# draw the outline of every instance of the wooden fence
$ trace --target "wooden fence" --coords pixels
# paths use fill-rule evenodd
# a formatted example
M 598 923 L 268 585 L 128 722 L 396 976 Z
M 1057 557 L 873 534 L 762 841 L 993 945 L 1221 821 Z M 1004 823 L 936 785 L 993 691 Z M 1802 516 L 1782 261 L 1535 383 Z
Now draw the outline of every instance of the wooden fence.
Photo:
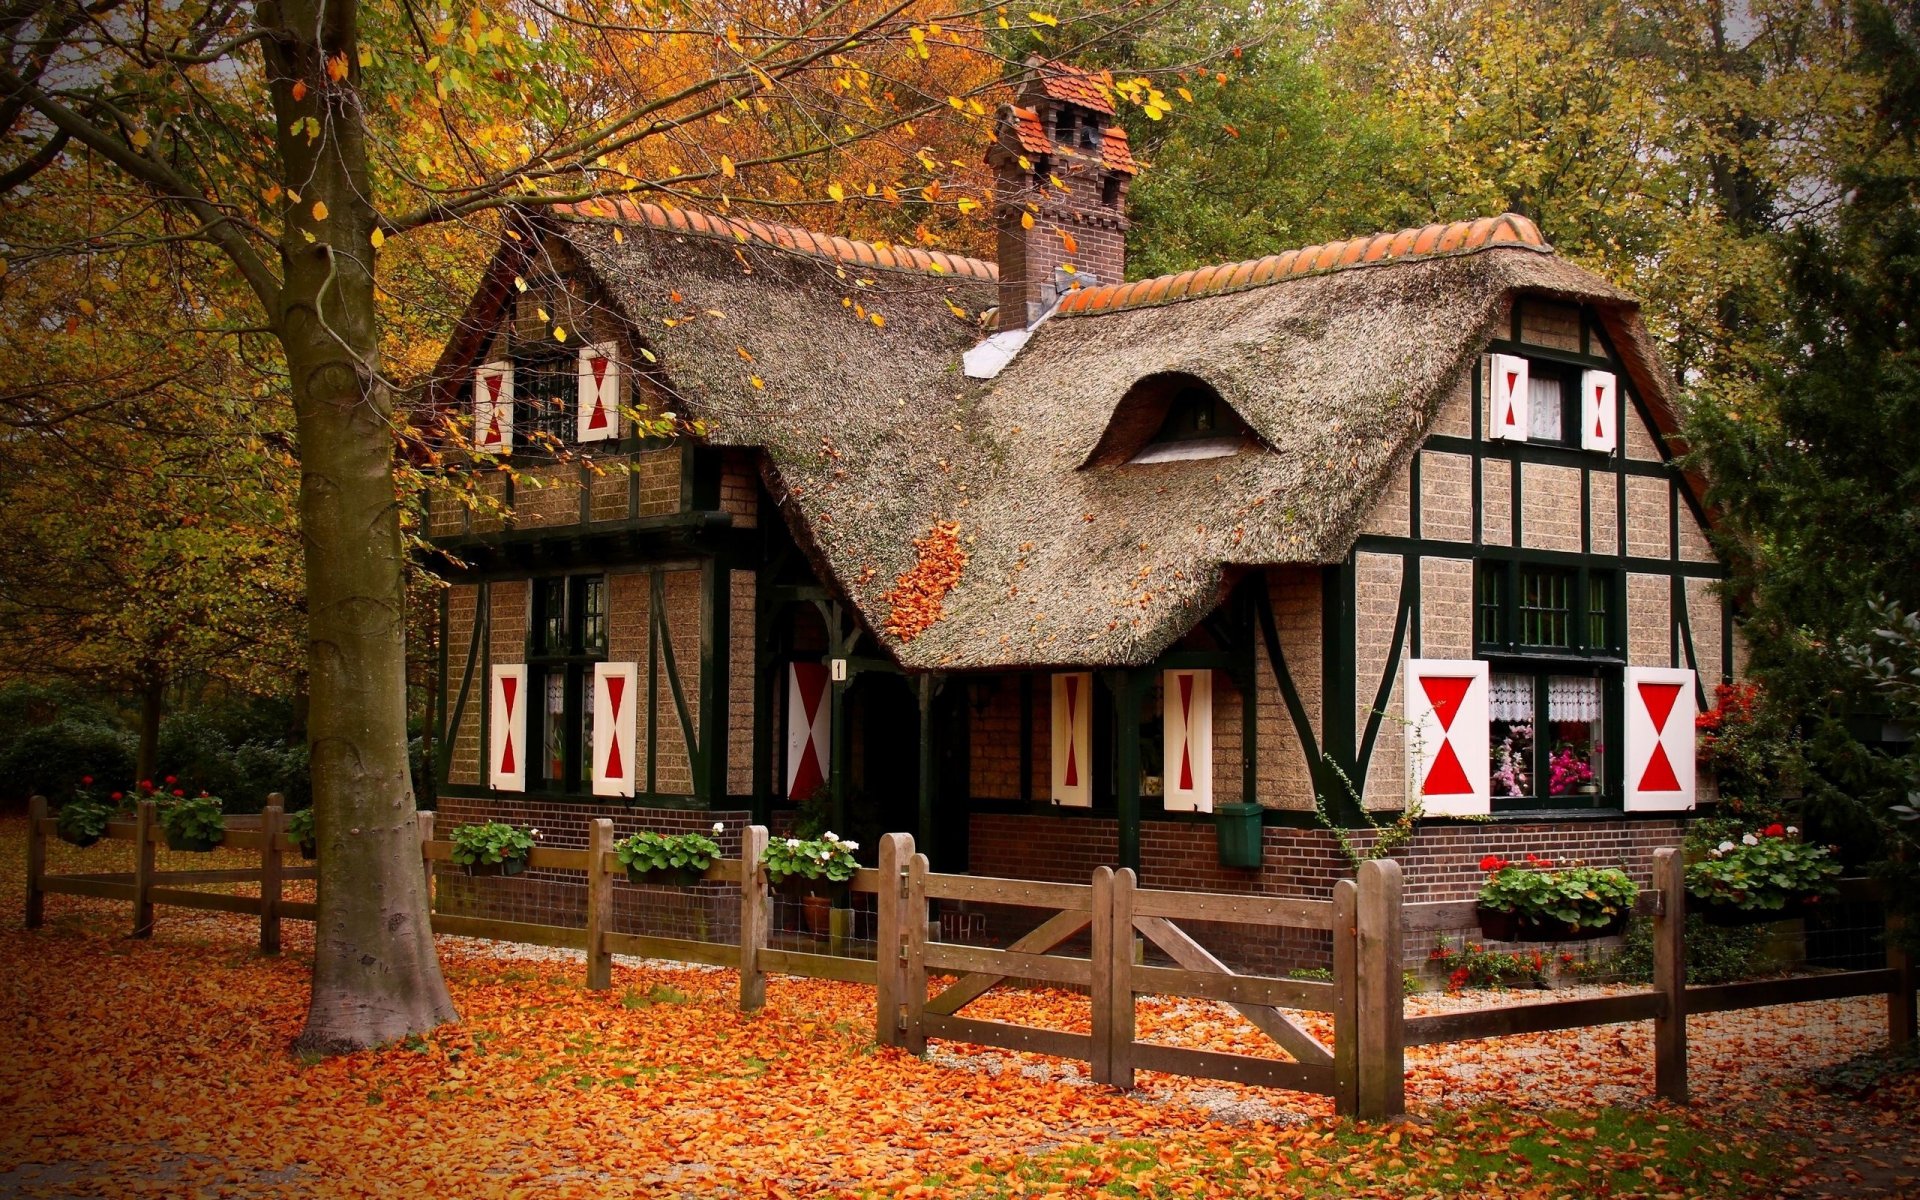
M 741 1008 L 762 1007 L 768 972 L 874 985 L 877 1041 L 922 1054 L 930 1037 L 1083 1059 L 1095 1081 L 1130 1088 L 1139 1069 L 1331 1095 L 1339 1112 L 1376 1120 L 1404 1112 L 1405 1047 L 1652 1019 L 1657 1095 L 1686 1102 L 1686 1020 L 1689 1015 L 1849 996 L 1885 995 L 1889 1042 L 1899 1047 L 1915 1038 L 1915 966 L 1889 936 L 1886 967 L 1709 986 L 1684 985 L 1684 869 L 1677 850 L 1656 851 L 1654 887 L 1642 892 L 1637 913 L 1653 919 L 1655 966 L 1651 988 L 1598 997 L 1526 1003 L 1408 1018 L 1401 985 L 1405 934 L 1472 927 L 1474 901 L 1403 904 L 1400 866 L 1391 859 L 1365 863 L 1326 900 L 1141 889 L 1132 869 L 1098 868 L 1087 885 L 933 873 L 908 834 L 887 834 L 879 843 L 879 866 L 856 872 L 850 889 L 875 896 L 878 953 L 873 960 L 771 946 L 769 880 L 759 865 L 769 832 L 759 825 L 743 830 L 741 858 L 714 862 L 704 880 L 736 885 L 739 905 L 739 938 L 725 943 L 615 932 L 612 882 L 621 874 L 609 819 L 592 820 L 586 849 L 534 848 L 529 868 L 584 873 L 587 885 L 582 926 L 560 926 L 432 912 L 435 932 L 583 950 L 589 988 L 610 988 L 614 954 L 706 964 L 738 970 Z M 139 805 L 134 822 L 111 824 L 107 836 L 135 841 L 135 871 L 115 874 L 46 874 L 46 838 L 58 832 L 42 798 L 33 799 L 29 828 L 26 924 L 38 928 L 49 893 L 127 900 L 133 905 L 133 936 L 150 935 L 157 905 L 258 915 L 262 952 L 278 952 L 282 919 L 314 920 L 315 904 L 283 898 L 284 881 L 315 878 L 314 868 L 287 865 L 297 848 L 284 832 L 284 814 L 275 802 L 257 819 L 231 817 L 224 847 L 260 852 L 258 868 L 160 872 L 154 867 L 163 836 L 152 801 Z M 1181 921 L 1320 931 L 1332 940 L 1332 980 L 1325 982 L 1234 973 L 1179 926 Z M 1135 1014 L 1142 994 L 1224 1002 L 1265 1033 L 1288 1058 L 1226 1053 L 1137 1040 Z M 960 1015 L 993 987 L 1029 981 L 1085 989 L 1092 999 L 1090 1031 L 1080 1033 Z M 1052 914 L 1002 949 L 942 941 L 928 906 L 944 900 L 1038 909 Z M 426 865 L 451 860 L 452 843 L 434 838 L 433 813 L 421 813 L 421 854 Z M 1294 1019 L 1301 1011 L 1331 1015 L 1332 1044 L 1325 1044 Z M 259 883 L 258 897 L 199 891 L 199 884 Z M 1150 942 L 1173 966 L 1147 964 L 1143 945 Z M 1058 952 L 1088 932 L 1086 955 Z M 1848 895 L 1871 895 L 1862 881 L 1848 881 Z M 930 996 L 936 976 L 953 980 Z

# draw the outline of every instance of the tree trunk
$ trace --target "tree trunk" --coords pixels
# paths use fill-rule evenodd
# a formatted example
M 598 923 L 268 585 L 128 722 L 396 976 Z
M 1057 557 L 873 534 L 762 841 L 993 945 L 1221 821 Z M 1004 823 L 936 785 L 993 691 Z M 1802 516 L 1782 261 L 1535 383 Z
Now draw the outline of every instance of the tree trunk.
M 140 781 L 154 781 L 157 773 L 157 747 L 160 723 L 164 708 L 164 685 L 156 680 L 149 680 L 143 688 L 141 698 L 135 778 Z
M 286 354 L 300 445 L 302 525 L 309 613 L 309 738 L 319 861 L 315 962 L 310 1012 L 298 1048 L 340 1053 L 392 1041 L 457 1019 L 436 958 L 407 754 L 404 554 L 393 481 L 393 395 L 379 375 L 372 236 L 375 227 L 360 107 L 356 4 L 340 0 L 289 0 L 259 5 L 286 180 L 297 181 L 298 201 L 289 200 L 281 245 L 284 287 L 275 325 Z M 317 139 L 293 128 L 311 116 L 321 123 Z M 330 79 L 329 58 L 348 67 L 345 80 Z

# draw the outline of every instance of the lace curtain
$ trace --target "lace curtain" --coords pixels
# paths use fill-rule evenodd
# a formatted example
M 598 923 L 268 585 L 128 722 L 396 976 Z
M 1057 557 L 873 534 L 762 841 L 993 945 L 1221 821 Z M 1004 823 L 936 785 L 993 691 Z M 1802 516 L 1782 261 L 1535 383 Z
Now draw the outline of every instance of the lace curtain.
M 1552 721 L 1596 722 L 1602 719 L 1601 695 L 1598 678 L 1583 676 L 1551 676 L 1548 681 L 1548 719 Z M 1520 674 L 1493 674 L 1490 681 L 1490 715 L 1493 720 L 1508 722 L 1531 721 L 1535 715 L 1535 676 Z
M 1534 715 L 1534 678 L 1527 675 L 1493 674 L 1490 681 L 1490 715 L 1493 720 L 1509 722 L 1530 721 Z

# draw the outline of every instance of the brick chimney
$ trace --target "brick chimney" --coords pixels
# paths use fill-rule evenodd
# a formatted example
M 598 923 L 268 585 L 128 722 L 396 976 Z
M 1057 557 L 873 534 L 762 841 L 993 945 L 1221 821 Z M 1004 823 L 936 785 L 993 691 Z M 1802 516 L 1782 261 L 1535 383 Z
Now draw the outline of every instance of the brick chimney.
M 1109 75 L 1084 71 L 1034 56 L 1028 59 L 1013 104 L 1002 106 L 996 117 L 995 140 L 986 157 L 995 174 L 995 216 L 998 227 L 999 302 L 996 331 L 1027 327 L 1072 287 L 1119 282 L 1125 273 L 1126 191 L 1136 170 L 1125 132 L 1116 122 Z

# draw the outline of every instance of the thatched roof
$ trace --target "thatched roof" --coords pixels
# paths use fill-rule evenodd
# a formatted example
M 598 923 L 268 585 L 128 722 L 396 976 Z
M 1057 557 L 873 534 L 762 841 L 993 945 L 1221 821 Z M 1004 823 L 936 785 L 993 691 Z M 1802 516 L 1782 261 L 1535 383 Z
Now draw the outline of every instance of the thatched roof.
M 1114 306 L 1044 322 L 996 380 L 967 380 L 958 369 L 995 289 L 979 272 L 858 265 L 845 257 L 775 250 L 779 243 L 662 226 L 628 211 L 623 222 L 578 218 L 550 222 L 575 247 L 695 414 L 711 421 L 715 442 L 764 448 L 769 482 L 819 566 L 902 663 L 916 669 L 1149 662 L 1218 603 L 1228 571 L 1243 565 L 1336 562 L 1486 341 L 1504 328 L 1512 296 L 1522 290 L 1597 305 L 1644 397 L 1664 411 L 1669 391 L 1629 297 L 1543 247 L 1502 242 L 1359 262 L 1144 307 Z M 1235 457 L 1124 466 L 1087 465 L 1123 396 L 1145 375 L 1185 371 L 1210 382 L 1248 423 L 1264 447 Z M 904 642 L 887 630 L 889 588 L 916 566 L 914 542 L 942 522 L 957 522 L 967 562 L 935 621 Z

